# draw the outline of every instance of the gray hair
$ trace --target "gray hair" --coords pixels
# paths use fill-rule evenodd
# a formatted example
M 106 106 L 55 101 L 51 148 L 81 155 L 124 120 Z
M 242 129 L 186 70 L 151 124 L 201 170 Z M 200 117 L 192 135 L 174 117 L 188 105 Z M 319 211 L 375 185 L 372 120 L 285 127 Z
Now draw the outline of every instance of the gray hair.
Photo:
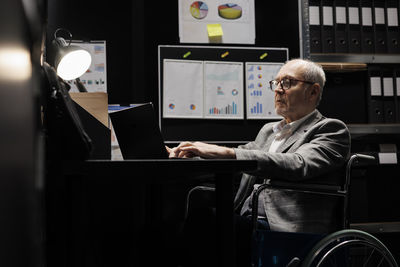
M 326 81 L 326 78 L 325 73 L 321 65 L 318 64 L 312 61 L 305 59 L 292 59 L 292 60 L 285 62 L 287 63 L 292 62 L 296 64 L 299 64 L 303 70 L 302 74 L 304 79 L 305 80 L 317 83 L 320 85 L 320 91 L 319 98 L 317 101 L 316 106 L 318 106 L 321 100 L 322 96 L 323 89 Z

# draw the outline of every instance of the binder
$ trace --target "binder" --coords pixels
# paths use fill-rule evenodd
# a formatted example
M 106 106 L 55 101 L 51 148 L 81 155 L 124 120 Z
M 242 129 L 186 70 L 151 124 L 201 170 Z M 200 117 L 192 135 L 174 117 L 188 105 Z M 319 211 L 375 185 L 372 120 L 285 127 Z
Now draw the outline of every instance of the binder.
M 394 83 L 395 81 L 395 94 L 396 96 L 395 101 L 397 113 L 396 116 L 396 121 L 399 122 L 400 122 L 400 67 L 396 68 L 395 68 L 394 72 L 395 76 Z
M 399 11 L 398 0 L 388 0 L 387 3 L 386 7 L 387 29 L 387 47 L 388 53 L 400 53 L 400 39 L 399 18 Z
M 348 53 L 348 32 L 347 25 L 348 21 L 347 18 L 346 5 L 346 1 L 344 0 L 335 0 L 334 3 L 334 18 L 335 18 L 334 22 L 335 52 L 338 53 Z
M 368 77 L 369 75 L 368 84 L 368 98 L 367 102 L 368 114 L 368 119 L 369 123 L 383 123 L 384 121 L 383 105 L 382 98 L 382 83 L 381 74 L 379 66 L 368 66 Z
M 386 37 L 387 35 L 386 29 L 385 10 L 385 1 L 383 0 L 373 0 L 373 9 L 374 27 L 374 31 L 375 53 L 386 53 L 387 51 Z
M 359 6 L 359 1 L 357 0 L 348 0 L 347 9 L 348 24 L 348 28 L 349 52 L 352 53 L 360 53 L 361 51 L 361 27 L 360 23 Z
M 333 53 L 335 50 L 334 28 L 333 17 L 333 0 L 322 0 L 321 2 L 322 20 L 321 41 L 322 39 L 322 53 Z
M 393 70 L 390 68 L 386 69 L 383 69 L 382 72 L 383 100 L 384 120 L 387 123 L 394 123 L 396 120 L 395 98 L 394 91 L 394 87 Z
M 310 41 L 310 52 L 313 53 L 321 53 L 322 51 L 321 38 L 321 24 L 320 5 L 320 1 L 316 0 L 310 0 L 309 3 L 309 19 Z
M 360 1 L 361 5 L 360 7 L 361 11 L 361 52 L 369 54 L 374 53 L 374 31 L 372 17 L 372 4 L 371 0 L 362 0 Z

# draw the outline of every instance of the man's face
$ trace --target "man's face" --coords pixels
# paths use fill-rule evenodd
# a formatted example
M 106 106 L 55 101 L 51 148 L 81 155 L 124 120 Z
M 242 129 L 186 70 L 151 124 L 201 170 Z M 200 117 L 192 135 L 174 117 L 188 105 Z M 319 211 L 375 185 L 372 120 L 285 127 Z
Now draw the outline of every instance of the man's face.
M 285 65 L 281 68 L 277 75 L 275 79 L 276 81 L 280 81 L 284 78 L 295 79 L 290 81 L 291 87 L 287 90 L 283 90 L 279 85 L 275 92 L 275 109 L 277 114 L 282 116 L 289 122 L 299 119 L 313 110 L 315 106 L 314 105 L 310 98 L 310 93 L 308 89 L 313 85 L 311 84 L 295 80 L 304 80 L 302 74 L 303 70 L 303 66 L 292 62 Z

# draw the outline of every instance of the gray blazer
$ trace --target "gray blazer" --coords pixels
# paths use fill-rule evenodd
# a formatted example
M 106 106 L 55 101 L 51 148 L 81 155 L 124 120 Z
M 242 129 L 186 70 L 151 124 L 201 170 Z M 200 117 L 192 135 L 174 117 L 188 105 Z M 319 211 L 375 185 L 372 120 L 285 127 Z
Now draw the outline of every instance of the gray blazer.
M 254 141 L 235 149 L 237 159 L 250 159 L 259 161 L 259 167 L 257 171 L 243 175 L 235 200 L 235 204 L 237 208 L 242 206 L 241 215 L 249 211 L 249 205 L 254 184 L 259 183 L 266 179 L 273 181 L 283 180 L 302 183 L 338 184 L 341 176 L 339 173 L 350 156 L 350 134 L 345 124 L 341 120 L 325 118 L 317 111 L 299 126 L 292 136 L 273 153 L 267 152 L 275 136 L 272 128 L 276 122 L 265 124 Z M 264 211 L 267 216 L 272 231 L 303 232 L 324 233 L 336 230 L 337 220 L 335 211 L 338 202 L 320 196 L 295 192 L 284 191 L 277 189 L 268 189 L 260 195 L 264 202 Z

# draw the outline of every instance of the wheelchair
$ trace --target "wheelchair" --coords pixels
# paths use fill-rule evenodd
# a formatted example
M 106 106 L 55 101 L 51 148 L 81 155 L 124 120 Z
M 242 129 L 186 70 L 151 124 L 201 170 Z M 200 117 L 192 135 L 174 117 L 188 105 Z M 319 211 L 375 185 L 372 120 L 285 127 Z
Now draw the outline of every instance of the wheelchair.
M 306 267 L 326 267 L 330 266 L 345 267 L 364 267 L 368 266 L 373 267 L 382 266 L 398 267 L 396 261 L 387 247 L 378 239 L 372 235 L 366 232 L 354 229 L 349 229 L 349 224 L 347 219 L 348 194 L 352 167 L 361 162 L 373 161 L 375 158 L 367 155 L 359 154 L 355 154 L 351 156 L 346 165 L 343 185 L 339 189 L 334 186 L 330 188 L 326 185 L 309 187 L 296 184 L 275 185 L 267 184 L 262 184 L 256 191 L 252 200 L 253 250 L 252 267 L 265 267 L 274 266 L 293 267 L 297 266 Z M 338 197 L 343 199 L 343 212 L 342 227 L 343 229 L 326 235 L 320 234 L 274 232 L 259 230 L 257 221 L 258 199 L 261 192 L 268 188 L 279 188 L 280 190 L 301 192 L 312 194 Z M 284 244 L 278 245 L 283 240 Z
M 325 267 L 329 266 L 346 267 L 368 266 L 373 267 L 398 267 L 396 261 L 387 247 L 377 238 L 366 232 L 354 229 L 349 229 L 348 216 L 348 193 L 352 168 L 356 164 L 375 160 L 375 158 L 367 155 L 355 154 L 350 157 L 345 167 L 343 184 L 339 186 L 317 185 L 307 185 L 291 183 L 280 184 L 270 184 L 266 183 L 259 186 L 254 194 L 252 201 L 252 227 L 253 231 L 252 267 L 279 267 Z M 294 233 L 271 231 L 259 229 L 257 220 L 258 198 L 261 192 L 268 188 L 278 188 L 282 190 L 293 191 L 342 198 L 342 218 L 340 230 L 327 234 Z M 196 186 L 187 194 L 186 215 L 192 206 L 201 205 L 211 206 L 215 199 L 215 188 L 208 186 Z
M 393 256 L 385 245 L 375 237 L 363 231 L 352 229 L 344 229 L 324 236 L 315 234 L 272 232 L 258 232 L 254 237 L 255 242 L 252 265 L 254 267 L 268 266 L 301 267 L 327 267 L 329 266 L 346 267 L 371 266 L 369 267 L 385 266 L 396 267 L 398 266 Z

